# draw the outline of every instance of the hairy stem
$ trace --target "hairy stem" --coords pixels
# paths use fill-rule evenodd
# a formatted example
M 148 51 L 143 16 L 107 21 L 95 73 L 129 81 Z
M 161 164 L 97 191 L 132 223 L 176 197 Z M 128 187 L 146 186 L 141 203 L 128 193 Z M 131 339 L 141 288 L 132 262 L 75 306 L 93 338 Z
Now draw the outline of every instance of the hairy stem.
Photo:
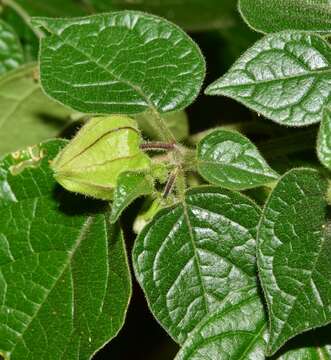
M 172 143 L 176 143 L 176 139 L 171 131 L 167 126 L 164 120 L 160 114 L 154 106 L 151 110 L 153 115 L 153 119 L 150 120 L 150 122 L 160 139 L 164 140 L 165 142 Z
M 173 143 L 168 143 L 158 142 L 154 141 L 156 142 L 147 142 L 140 145 L 140 148 L 144 150 L 172 150 L 175 148 L 175 144 Z

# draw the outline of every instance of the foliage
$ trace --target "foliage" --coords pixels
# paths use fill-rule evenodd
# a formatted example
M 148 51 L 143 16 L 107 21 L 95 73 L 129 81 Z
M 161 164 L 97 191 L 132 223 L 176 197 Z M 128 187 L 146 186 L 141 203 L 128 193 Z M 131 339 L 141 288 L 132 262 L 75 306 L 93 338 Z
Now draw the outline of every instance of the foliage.
M 143 291 L 148 306 L 155 319 L 179 347 L 177 354 L 165 354 L 177 360 L 261 359 L 306 360 L 331 359 L 331 236 L 329 219 L 331 154 L 331 29 L 329 1 L 264 1 L 239 0 L 237 12 L 236 1 L 195 0 L 126 2 L 122 0 L 49 1 L 1 0 L 0 5 L 0 355 L 6 360 L 70 360 L 98 358 L 97 352 L 118 334 L 125 323 L 132 285 L 129 262 L 131 256 L 134 276 Z M 229 70 L 223 67 L 230 61 L 235 61 Z M 135 331 L 144 333 L 143 323 Z M 161 349 L 153 359 L 164 355 Z M 138 235 L 132 244 L 133 231 Z

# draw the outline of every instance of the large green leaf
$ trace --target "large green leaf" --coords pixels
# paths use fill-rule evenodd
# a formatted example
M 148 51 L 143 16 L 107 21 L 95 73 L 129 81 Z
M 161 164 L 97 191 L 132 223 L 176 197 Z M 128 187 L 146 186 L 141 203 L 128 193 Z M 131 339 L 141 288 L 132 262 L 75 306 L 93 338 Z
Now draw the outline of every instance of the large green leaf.
M 23 50 L 19 41 L 18 37 L 14 30 L 11 26 L 0 19 L 0 75 L 1 75 L 8 71 L 16 68 L 22 63 L 24 58 L 23 54 Z
M 319 36 L 301 32 L 284 31 L 279 33 L 267 35 L 245 52 L 226 74 L 207 88 L 206 93 L 210 95 L 225 95 L 235 99 L 265 116 L 281 124 L 292 126 L 301 126 L 321 121 L 323 107 L 331 102 L 331 49 L 328 43 Z
M 223 28 L 231 26 L 236 8 L 236 0 L 142 0 L 138 1 L 116 0 L 89 0 L 98 11 L 123 10 L 127 9 L 144 11 L 164 17 L 180 26 L 188 31 L 199 31 Z
M 42 91 L 39 84 L 34 78 L 34 74 L 36 70 L 36 65 L 30 64 L 19 68 L 7 74 L 0 79 L 0 155 L 9 152 L 37 143 L 48 138 L 54 137 L 60 133 L 69 122 L 69 116 L 72 111 L 49 99 Z
M 182 109 L 189 105 L 198 94 L 204 77 L 205 67 L 203 58 L 197 45 L 178 27 L 161 18 L 138 12 L 124 11 L 75 19 L 56 19 L 38 18 L 34 23 L 47 29 L 50 35 L 42 39 L 40 61 L 42 85 L 47 94 L 65 104 L 85 113 L 139 113 L 149 108 L 162 112 Z
M 287 340 L 304 331 L 324 325 L 331 321 L 331 269 L 330 265 L 331 249 L 330 227 L 326 222 L 327 204 L 325 198 L 327 183 L 315 169 L 293 169 L 285 174 L 273 190 L 265 206 L 258 231 L 258 262 L 259 274 L 268 305 L 270 325 L 270 338 L 268 346 L 268 354 L 275 353 Z
M 211 133 L 201 140 L 197 148 L 197 153 L 198 169 L 201 175 L 208 181 L 216 185 L 219 185 L 230 189 L 241 190 L 260 186 L 274 181 L 278 178 L 278 174 L 271 169 L 257 149 L 246 137 L 236 132 L 225 130 L 216 130 Z
M 312 32 L 327 33 L 331 33 L 331 4 L 329 0 L 290 0 L 239 0 L 239 9 L 245 21 L 254 29 L 265 33 L 276 32 L 283 30 L 302 30 Z
M 130 278 L 122 235 L 118 227 L 110 225 L 107 213 L 100 204 L 89 204 L 83 199 L 62 191 L 55 182 L 48 164 L 63 145 L 63 141 L 57 140 L 45 143 L 40 146 L 5 157 L 0 164 L 0 351 L 6 359 L 17 360 L 27 359 L 36 360 L 44 359 L 61 360 L 89 359 L 96 351 L 117 334 L 123 323 L 131 291 Z
M 240 194 L 213 187 L 201 187 L 188 191 L 183 202 L 160 211 L 138 236 L 133 252 L 133 262 L 137 278 L 144 291 L 151 309 L 157 319 L 170 335 L 181 344 L 187 336 L 206 315 L 216 310 L 222 301 L 233 292 L 243 288 L 247 290 L 256 287 L 255 256 L 255 239 L 257 226 L 260 215 L 260 210 L 252 201 Z
M 265 351 L 268 338 L 267 323 L 263 306 L 259 297 L 255 293 L 251 291 L 242 296 L 234 297 L 229 301 L 222 303 L 217 311 L 207 316 L 197 327 L 191 334 L 177 355 L 175 360 L 242 360 L 246 359 L 255 360 L 265 360 Z M 331 346 L 324 344 L 322 339 L 323 333 L 321 331 L 305 336 L 301 336 L 293 342 L 280 354 L 272 358 L 274 360 L 327 360 L 331 359 Z M 312 336 L 316 338 L 311 342 Z M 330 330 L 326 328 L 326 332 Z
M 327 168 L 331 169 L 331 110 L 327 108 L 325 108 L 323 118 L 320 127 L 317 144 L 317 154 L 322 164 L 326 166 Z

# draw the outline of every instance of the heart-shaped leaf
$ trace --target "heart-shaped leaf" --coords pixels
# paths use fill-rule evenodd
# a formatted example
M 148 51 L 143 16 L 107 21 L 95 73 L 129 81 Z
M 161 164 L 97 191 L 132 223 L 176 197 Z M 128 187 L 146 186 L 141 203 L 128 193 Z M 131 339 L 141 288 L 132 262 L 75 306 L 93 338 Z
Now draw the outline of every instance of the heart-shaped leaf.
M 41 82 L 46 93 L 66 105 L 85 113 L 138 113 L 150 108 L 162 113 L 187 107 L 198 94 L 204 77 L 205 69 L 204 60 L 198 47 L 181 29 L 165 20 L 148 14 L 130 11 L 124 11 L 76 19 L 60 19 L 40 18 L 34 20 L 34 24 L 47 29 L 49 35 L 42 39 L 40 56 Z
M 42 91 L 39 84 L 34 78 L 37 68 L 36 64 L 30 64 L 14 70 L 0 78 L 0 104 L 1 109 L 0 114 L 0 155 L 38 143 L 49 138 L 57 136 L 70 122 L 70 115 L 72 111 L 57 103 L 48 98 Z
M 14 30 L 11 26 L 0 19 L 0 75 L 1 75 L 8 71 L 16 68 L 23 63 L 24 59 L 23 50 L 18 38 Z
M 276 32 L 283 30 L 302 30 L 311 32 L 326 33 L 331 33 L 331 4 L 329 0 L 290 0 L 239 0 L 239 10 L 245 21 L 254 29 L 265 33 Z
M 320 36 L 301 32 L 284 31 L 266 36 L 255 44 L 243 54 L 226 74 L 207 88 L 206 93 L 210 95 L 225 95 L 237 100 L 245 105 L 278 123 L 290 126 L 301 126 L 321 121 L 323 107 L 331 102 L 331 49 L 328 43 Z
M 241 190 L 260 186 L 274 181 L 278 178 L 278 174 L 271 169 L 252 142 L 244 136 L 236 132 L 225 130 L 216 130 L 211 133 L 201 140 L 197 148 L 198 169 L 200 174 L 208 181 L 213 184 L 236 190 Z
M 265 351 L 268 338 L 267 323 L 263 306 L 260 297 L 256 295 L 256 292 L 251 291 L 244 294 L 234 296 L 229 300 L 222 303 L 217 311 L 206 316 L 197 327 L 190 335 L 177 355 L 175 360 L 204 360 L 208 359 L 227 360 L 241 360 L 245 359 L 258 360 L 266 360 Z M 327 360 L 331 360 L 331 346 L 323 343 L 322 337 L 324 334 L 320 331 L 313 334 L 306 334 L 297 338 L 296 341 L 290 343 L 283 352 L 272 358 L 274 360 L 315 360 L 320 359 Z M 330 328 L 325 330 L 326 334 Z M 310 341 L 313 336 L 314 340 Z
M 143 195 L 148 195 L 152 193 L 154 189 L 154 185 L 152 179 L 149 179 L 149 177 L 142 173 L 126 172 L 119 174 L 117 182 L 113 197 L 112 209 L 110 219 L 112 223 L 116 222 L 124 209 L 131 204 L 134 200 Z
M 325 107 L 322 121 L 320 125 L 320 128 L 318 136 L 317 147 L 317 152 L 319 159 L 323 165 L 324 165 L 328 168 L 331 169 L 331 110 Z
M 216 310 L 222 301 L 234 291 L 244 288 L 248 289 L 256 287 L 255 251 L 255 243 L 256 231 L 260 215 L 260 209 L 249 199 L 240 194 L 214 187 L 201 187 L 188 191 L 183 202 L 160 211 L 138 236 L 133 251 L 133 262 L 137 278 L 144 291 L 151 309 L 157 319 L 170 335 L 181 344 L 187 336 L 206 315 Z
M 294 169 L 284 175 L 274 189 L 265 205 L 258 232 L 258 264 L 259 274 L 268 305 L 270 326 L 270 338 L 268 346 L 268 353 L 273 354 L 288 340 L 301 332 L 328 324 L 331 320 L 331 268 L 330 264 L 331 252 L 331 242 L 330 229 L 326 221 L 327 204 L 325 198 L 327 183 L 316 170 L 308 169 Z
M 87 202 L 83 199 L 62 191 L 56 184 L 49 166 L 49 162 L 63 146 L 63 141 L 57 140 L 7 156 L 0 163 L 0 352 L 6 359 L 17 360 L 25 359 L 28 353 L 29 359 L 90 359 L 95 352 L 117 334 L 123 323 L 131 291 L 130 278 L 122 235 L 118 227 L 110 224 L 103 205 Z

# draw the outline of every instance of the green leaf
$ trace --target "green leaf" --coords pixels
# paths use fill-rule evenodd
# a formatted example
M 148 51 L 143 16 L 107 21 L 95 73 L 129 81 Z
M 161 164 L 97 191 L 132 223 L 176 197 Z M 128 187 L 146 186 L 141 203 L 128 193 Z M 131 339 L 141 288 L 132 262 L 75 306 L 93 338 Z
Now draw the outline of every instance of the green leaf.
M 207 316 L 190 335 L 177 355 L 175 360 L 204 360 L 208 359 L 227 360 L 241 360 L 245 359 L 260 360 L 265 360 L 265 351 L 268 338 L 267 324 L 263 306 L 259 297 L 256 293 L 251 291 L 237 297 L 233 296 L 231 300 L 226 301 L 222 303 L 217 311 Z M 280 354 L 272 358 L 274 360 L 314 360 L 321 359 L 326 360 L 331 359 L 331 346 L 327 345 L 314 346 L 310 338 L 317 336 L 316 345 L 319 343 L 321 332 L 313 334 L 311 333 L 307 336 L 302 336 L 298 338 L 293 342 Z
M 326 223 L 327 207 L 325 196 L 327 189 L 327 181 L 315 170 L 302 168 L 291 170 L 283 176 L 272 192 L 265 206 L 258 231 L 258 262 L 259 274 L 268 305 L 270 328 L 270 338 L 268 346 L 268 353 L 273 354 L 288 340 L 301 332 L 328 324 L 331 320 L 331 274 L 330 259 L 331 255 L 330 228 Z
M 30 64 L 19 68 L 0 78 L 0 155 L 31 145 L 38 143 L 43 140 L 56 136 L 69 124 L 69 115 L 73 112 L 49 99 L 42 91 L 38 83 L 34 78 L 34 74 L 36 70 L 36 65 Z
M 17 35 L 14 30 L 11 26 L 0 19 L 0 75 L 1 75 L 10 70 L 17 68 L 24 60 L 23 51 Z
M 108 220 L 109 215 L 99 203 L 88 203 L 83 199 L 62 191 L 56 186 L 48 163 L 64 145 L 63 141 L 57 140 L 42 144 L 34 149 L 6 156 L 0 164 L 0 262 L 0 351 L 6 359 L 21 360 L 28 355 L 30 359 L 90 359 L 95 352 L 118 333 L 123 324 L 131 292 L 131 285 L 123 238 L 119 228 L 110 224 Z
M 321 122 L 318 136 L 317 145 L 317 153 L 318 157 L 322 164 L 326 166 L 327 168 L 331 169 L 331 110 L 327 108 L 324 109 L 324 110 L 322 122 Z
M 178 27 L 161 18 L 138 12 L 125 11 L 76 19 L 55 19 L 39 18 L 34 20 L 35 24 L 45 28 L 50 35 L 42 39 L 40 56 L 41 78 L 42 85 L 47 94 L 73 108 L 86 113 L 123 113 L 127 114 L 138 113 L 150 108 L 162 112 L 182 109 L 188 106 L 198 94 L 205 74 L 205 63 L 198 46 Z
M 260 217 L 260 210 L 252 201 L 240 194 L 213 187 L 201 187 L 188 191 L 183 202 L 161 210 L 143 230 L 137 238 L 133 252 L 133 260 L 136 276 L 145 293 L 149 305 L 154 315 L 170 335 L 179 343 L 183 343 L 189 334 L 206 315 L 216 310 L 222 301 L 234 291 L 241 289 L 247 290 L 256 287 L 255 249 L 255 241 L 257 225 Z
M 235 296 L 230 300 L 224 301 L 214 313 L 207 315 L 190 335 L 177 355 L 175 360 L 204 360 L 208 359 L 227 360 L 252 359 L 257 360 L 264 360 L 265 338 L 267 334 L 267 326 L 263 307 L 260 300 L 255 291 L 243 292 L 237 297 Z
M 323 107 L 331 102 L 330 90 L 331 78 L 331 50 L 329 44 L 319 36 L 305 33 L 284 31 L 279 33 L 267 35 L 246 51 L 225 75 L 216 81 L 207 88 L 206 94 L 213 95 L 226 95 L 238 101 L 278 123 L 290 126 L 301 126 L 321 121 Z
M 98 11 L 125 10 L 138 10 L 158 15 L 164 17 L 173 22 L 176 23 L 187 31 L 201 31 L 231 27 L 236 7 L 236 0 L 179 0 L 181 1 L 165 0 L 158 1 L 152 0 L 141 0 L 137 1 L 117 0 L 89 0 Z
M 135 173 L 131 172 L 125 172 L 118 175 L 117 182 L 113 197 L 112 209 L 110 219 L 112 223 L 116 222 L 124 209 L 130 205 L 134 200 L 143 195 L 148 195 L 152 193 L 154 189 L 153 181 L 144 174 Z
M 239 10 L 245 21 L 255 30 L 265 33 L 276 32 L 284 30 L 300 30 L 321 33 L 331 33 L 331 4 L 329 0 L 290 0 L 239 0 Z
M 201 140 L 197 148 L 198 171 L 210 183 L 234 190 L 240 190 L 257 187 L 277 180 L 278 174 L 271 169 L 257 149 L 246 137 L 236 132 L 225 130 L 216 130 L 211 133 Z
M 185 111 L 174 111 L 176 112 L 165 113 L 162 117 L 166 125 L 170 130 L 178 142 L 186 139 L 189 135 L 189 127 L 188 118 Z M 165 140 L 160 137 L 159 131 L 157 131 L 153 125 L 155 124 L 155 115 L 152 111 L 147 111 L 140 114 L 135 115 L 134 117 L 143 133 L 147 136 L 152 139 L 161 140 Z

